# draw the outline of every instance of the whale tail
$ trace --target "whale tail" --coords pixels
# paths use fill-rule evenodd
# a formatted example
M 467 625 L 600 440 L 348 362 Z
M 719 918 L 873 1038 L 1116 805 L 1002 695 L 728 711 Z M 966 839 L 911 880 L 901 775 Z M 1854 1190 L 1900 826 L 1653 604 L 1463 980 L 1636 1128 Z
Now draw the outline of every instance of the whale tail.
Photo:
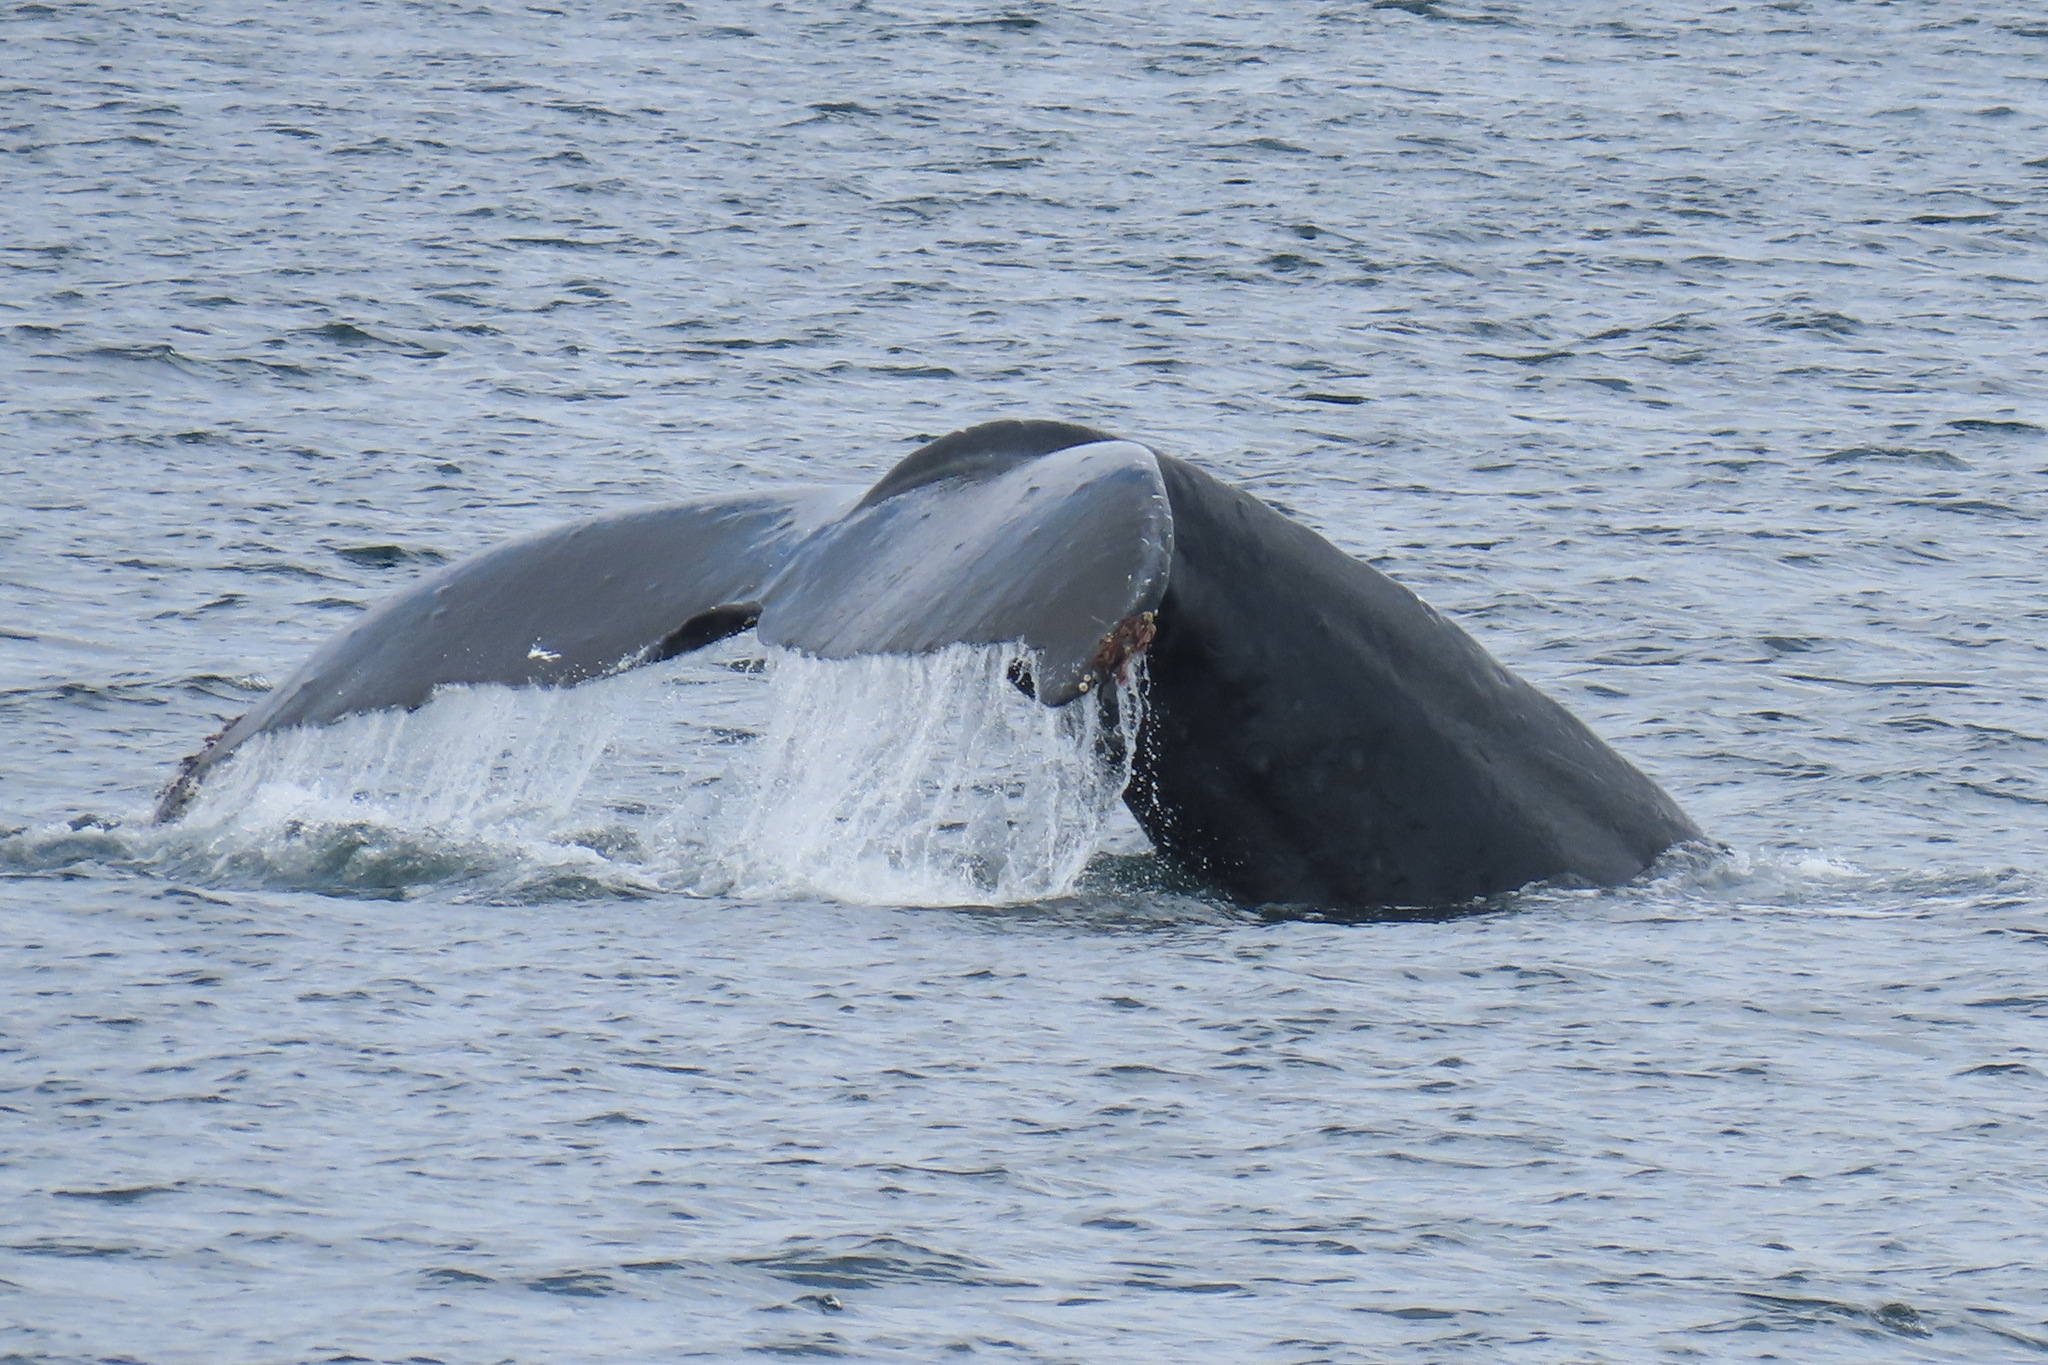
M 822 658 L 935 652 L 954 644 L 1024 643 L 1031 662 L 1011 679 L 1047 706 L 1065 705 L 1146 656 L 1150 690 L 1127 803 L 1162 854 L 1242 900 L 1358 907 L 1448 905 L 1557 877 L 1622 882 L 1698 829 L 1656 784 L 1412 593 L 1269 506 L 1177 459 L 1072 423 L 1002 421 L 964 430 L 918 449 L 866 491 L 838 487 L 704 500 L 576 523 L 505 545 L 419 582 L 325 645 L 259 705 L 190 758 L 157 805 L 158 820 L 177 819 L 208 772 L 254 734 L 424 703 L 438 686 L 473 683 L 563 687 L 687 652 L 751 627 L 764 642 Z
M 422 580 L 326 643 L 254 708 L 189 757 L 157 802 L 155 819 L 173 821 L 188 808 L 206 774 L 255 735 L 377 710 L 417 708 L 450 684 L 565 687 L 679 655 L 753 627 L 765 641 L 824 658 L 930 652 L 953 643 L 1023 642 L 1033 648 L 1039 699 L 1057 706 L 1090 689 L 1097 646 L 1119 621 L 1157 605 L 1171 552 L 1171 523 L 1159 470 L 1149 450 L 1069 423 L 1008 421 L 958 433 L 915 451 L 872 488 L 830 487 L 707 499 L 576 522 L 503 545 Z

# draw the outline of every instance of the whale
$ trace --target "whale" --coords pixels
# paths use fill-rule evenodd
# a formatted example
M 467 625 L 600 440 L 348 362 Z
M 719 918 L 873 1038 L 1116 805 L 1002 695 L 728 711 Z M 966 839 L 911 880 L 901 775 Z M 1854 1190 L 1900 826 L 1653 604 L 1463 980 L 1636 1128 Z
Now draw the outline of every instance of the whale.
M 930 653 L 959 643 L 1022 645 L 1015 683 L 1044 706 L 1113 705 L 1118 680 L 1144 690 L 1125 803 L 1163 861 L 1222 896 L 1247 905 L 1364 912 L 1468 906 L 1538 883 L 1613 886 L 1638 877 L 1672 847 L 1705 841 L 1700 829 L 1656 782 L 1416 594 L 1267 503 L 1178 457 L 1079 423 L 1005 419 L 958 431 L 916 449 L 870 486 L 810 486 L 699 499 L 557 526 L 448 566 L 366 613 L 182 764 L 155 807 L 159 823 L 179 820 L 210 773 L 257 734 L 425 704 L 437 689 L 466 683 L 565 688 L 680 655 L 751 629 L 763 643 L 823 659 Z

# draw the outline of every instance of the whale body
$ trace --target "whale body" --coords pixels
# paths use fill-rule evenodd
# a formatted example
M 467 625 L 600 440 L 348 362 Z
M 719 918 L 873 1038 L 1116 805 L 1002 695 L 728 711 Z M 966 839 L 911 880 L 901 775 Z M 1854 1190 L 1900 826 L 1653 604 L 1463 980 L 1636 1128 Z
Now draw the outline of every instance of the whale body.
M 1162 857 L 1240 902 L 1353 910 L 1454 906 L 1542 881 L 1625 882 L 1701 831 L 1656 783 L 1410 591 L 1259 500 L 1181 460 L 1079 424 L 1001 420 L 954 433 L 915 451 L 870 488 L 821 487 L 702 500 L 572 523 L 459 562 L 389 600 L 333 640 L 186 764 L 159 800 L 157 819 L 176 820 L 210 771 L 254 735 L 368 711 L 422 706 L 437 687 L 468 682 L 564 687 L 687 652 L 751 627 L 764 642 L 826 659 L 1020 641 L 1031 664 L 1018 683 L 1048 707 L 1075 704 L 1144 655 L 1145 706 L 1126 803 Z

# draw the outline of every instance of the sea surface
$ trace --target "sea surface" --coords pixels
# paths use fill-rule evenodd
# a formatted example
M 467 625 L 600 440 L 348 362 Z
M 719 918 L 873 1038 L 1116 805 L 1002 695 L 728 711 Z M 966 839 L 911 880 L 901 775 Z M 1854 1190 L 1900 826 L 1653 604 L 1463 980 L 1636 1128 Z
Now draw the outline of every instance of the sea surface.
M 1255 1362 L 2024 1361 L 2048 1354 L 2048 22 L 2038 4 L 1456 0 L 1227 5 L 258 3 L 31 0 L 0 11 L 0 1362 L 125 1365 L 766 1359 Z M 1004 687 L 1001 650 L 824 666 L 750 640 L 561 695 L 483 688 L 246 750 L 180 826 L 147 824 L 175 764 L 368 606 L 462 555 L 573 518 L 735 489 L 870 480 L 928 437 L 1001 415 L 1078 419 L 1148 443 L 1253 489 L 1421 593 L 1656 777 L 1721 844 L 1610 892 L 1537 887 L 1451 920 L 1280 919 L 1208 898 L 1151 858 L 1089 736 Z

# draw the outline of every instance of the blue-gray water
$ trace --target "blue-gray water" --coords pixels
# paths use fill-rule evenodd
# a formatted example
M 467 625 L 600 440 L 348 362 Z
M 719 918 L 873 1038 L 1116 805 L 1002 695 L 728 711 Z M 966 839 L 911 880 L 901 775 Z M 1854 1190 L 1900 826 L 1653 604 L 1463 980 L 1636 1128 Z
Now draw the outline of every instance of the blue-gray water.
M 2048 496 L 2048 18 L 2029 4 L 1443 4 L 944 7 L 14 4 L 0 18 L 0 893 L 0 1359 L 37 1362 L 614 1361 L 760 1358 L 1277 1361 L 2024 1360 L 2048 1350 L 2048 802 L 2042 525 Z M 1120 830 L 1074 893 L 994 908 L 901 908 L 876 895 L 761 895 L 709 874 L 698 806 L 765 703 L 740 649 L 582 698 L 456 697 L 389 742 L 442 776 L 360 822 L 227 811 L 197 833 L 140 828 L 174 762 L 365 605 L 448 559 L 568 517 L 735 487 L 871 478 L 921 438 L 996 415 L 1063 416 L 1111 428 L 1248 484 L 1416 588 L 1654 774 L 1733 852 L 1610 893 L 1534 892 L 1457 923 L 1262 923 L 1161 879 Z M 488 800 L 449 777 L 504 735 L 513 769 Z

